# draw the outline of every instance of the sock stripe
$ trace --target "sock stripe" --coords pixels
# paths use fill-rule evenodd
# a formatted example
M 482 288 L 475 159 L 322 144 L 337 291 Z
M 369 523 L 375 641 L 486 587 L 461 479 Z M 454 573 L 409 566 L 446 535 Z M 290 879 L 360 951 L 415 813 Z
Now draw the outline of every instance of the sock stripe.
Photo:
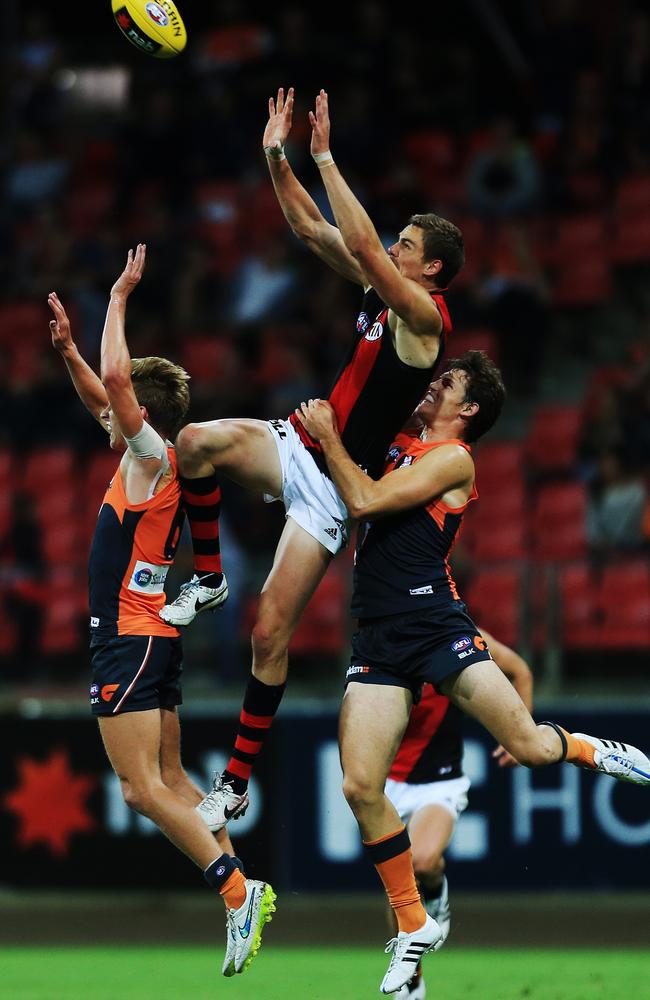
M 252 766 L 256 758 L 259 751 L 251 752 L 245 752 L 239 749 L 235 746 L 232 751 L 232 756 L 231 760 L 237 760 L 244 764 L 249 764 Z M 230 763 L 228 766 L 228 770 L 230 770 Z M 260 749 L 262 744 L 260 743 Z
M 235 743 L 235 750 L 248 754 L 256 755 L 262 747 L 262 741 L 253 741 L 245 738 L 240 734 L 238 734 Z
M 263 716 L 250 713 L 242 709 L 240 716 L 240 721 L 245 725 L 257 729 L 267 729 L 271 726 L 274 717 L 273 715 Z
M 218 480 L 216 474 L 210 475 L 198 478 L 188 478 L 180 476 L 179 479 L 183 495 L 199 497 L 199 498 L 215 494 L 220 496 L 221 492 Z
M 195 556 L 216 556 L 220 554 L 220 542 L 219 537 L 208 539 L 197 539 L 192 531 L 192 546 Z
M 248 782 L 249 779 L 252 772 L 252 764 L 245 764 L 232 757 L 229 762 L 225 774 L 227 775 L 231 774 Z
M 193 521 L 191 524 L 191 534 L 193 541 L 200 540 L 211 540 L 218 539 L 219 535 L 218 529 L 215 530 L 216 526 L 214 521 Z
M 238 729 L 238 735 L 249 741 L 256 742 L 260 742 L 266 733 L 259 727 L 255 728 L 241 723 Z
M 392 859 L 410 850 L 410 839 L 406 827 L 402 827 L 401 830 L 397 831 L 392 835 L 377 842 L 364 843 L 364 849 L 369 860 L 376 866 Z

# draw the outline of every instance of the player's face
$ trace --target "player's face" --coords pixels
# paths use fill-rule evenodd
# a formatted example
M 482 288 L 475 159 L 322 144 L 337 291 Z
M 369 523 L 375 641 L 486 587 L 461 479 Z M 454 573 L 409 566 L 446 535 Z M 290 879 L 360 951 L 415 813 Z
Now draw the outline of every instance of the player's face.
M 423 234 L 420 228 L 409 224 L 400 234 L 396 243 L 389 247 L 388 252 L 390 258 L 403 276 L 419 282 L 425 277 L 425 266 L 423 240 Z
M 424 398 L 417 409 L 417 414 L 425 423 L 429 423 L 436 418 L 442 417 L 451 419 L 461 412 L 466 402 L 466 373 L 460 370 L 451 370 L 441 374 L 436 380 L 431 383 Z
M 100 415 L 102 421 L 108 425 L 110 437 L 110 448 L 119 452 L 124 452 L 126 448 L 126 444 L 117 417 L 112 410 L 110 406 L 106 406 Z

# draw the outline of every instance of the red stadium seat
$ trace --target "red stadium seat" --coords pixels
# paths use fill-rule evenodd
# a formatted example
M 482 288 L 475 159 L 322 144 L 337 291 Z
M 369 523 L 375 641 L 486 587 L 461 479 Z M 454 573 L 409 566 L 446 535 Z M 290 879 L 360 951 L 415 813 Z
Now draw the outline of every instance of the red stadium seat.
M 194 385 L 206 383 L 213 385 L 219 385 L 229 381 L 238 374 L 238 359 L 232 343 L 221 335 L 213 336 L 192 337 L 183 343 L 182 364 L 191 376 Z
M 507 488 L 513 482 L 522 483 L 525 469 L 524 447 L 519 442 L 481 442 L 476 445 L 473 453 L 476 469 L 476 481 L 481 504 L 483 500 L 483 494 Z
M 67 486 L 73 478 L 75 461 L 73 450 L 67 447 L 36 449 L 28 456 L 21 481 L 20 488 L 33 493 L 54 491 L 60 483 Z
M 650 207 L 641 214 L 627 218 L 623 218 L 616 223 L 613 240 L 610 246 L 610 250 L 613 261 L 619 265 L 646 263 L 650 260 Z
M 478 625 L 482 625 L 507 645 L 517 646 L 519 634 L 519 611 L 522 576 L 520 570 L 512 568 L 484 568 L 476 572 L 466 589 L 467 601 L 469 612 Z
M 502 514 L 498 514 L 492 519 L 477 517 L 468 536 L 463 532 L 462 537 L 472 558 L 480 562 L 493 562 L 523 560 L 527 553 L 527 534 L 525 520 L 521 517 L 504 518 Z
M 613 274 L 610 260 L 592 249 L 588 250 L 576 249 L 573 257 L 564 259 L 559 266 L 553 286 L 553 299 L 556 306 L 561 308 L 588 307 L 605 304 L 613 296 Z
M 492 330 L 481 328 L 476 329 L 453 331 L 446 344 L 446 357 L 458 357 L 470 350 L 483 350 L 493 361 L 498 362 L 498 340 L 496 335 Z
M 533 472 L 566 471 L 572 470 L 575 464 L 578 439 L 582 423 L 582 407 L 558 404 L 539 406 L 534 415 L 524 449 Z
M 640 214 L 647 215 L 650 211 L 650 172 L 641 174 L 631 174 L 623 177 L 619 184 L 615 199 L 615 213 L 618 220 L 625 217 L 632 218 Z
M 35 343 L 42 347 L 48 336 L 48 322 L 53 317 L 46 304 L 24 301 L 6 302 L 0 309 L 0 344 L 11 348 L 18 344 Z
M 558 581 L 559 589 L 562 643 L 567 649 L 597 649 L 599 644 L 599 635 L 597 589 L 593 575 L 587 563 L 579 563 L 564 567 L 560 571 Z
M 538 492 L 530 524 L 532 558 L 536 561 L 549 561 L 566 562 L 584 557 L 587 549 L 585 531 L 586 509 L 586 497 L 584 487 L 578 483 L 563 483 L 545 486 Z

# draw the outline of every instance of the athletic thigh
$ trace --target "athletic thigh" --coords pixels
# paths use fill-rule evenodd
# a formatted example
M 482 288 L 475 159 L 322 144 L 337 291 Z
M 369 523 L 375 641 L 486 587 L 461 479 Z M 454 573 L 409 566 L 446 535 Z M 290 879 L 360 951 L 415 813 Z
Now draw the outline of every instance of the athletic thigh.
M 184 454 L 186 447 L 190 446 L 190 450 L 198 449 L 199 454 L 213 465 L 218 474 L 223 474 L 245 488 L 278 496 L 282 490 L 282 470 L 277 448 L 272 433 L 265 421 L 247 418 L 232 419 L 228 418 L 189 425 L 181 431 L 177 440 L 177 447 L 180 471 L 184 475 Z
M 520 697 L 510 682 L 493 660 L 485 660 L 471 665 L 443 680 L 439 687 L 442 693 L 464 712 L 477 720 L 493 735 L 497 742 L 513 752 L 512 747 L 537 737 L 537 727 Z
M 341 709 L 339 724 L 339 744 L 344 775 L 359 775 L 371 786 L 383 789 L 388 774 L 408 723 L 412 702 L 411 692 L 407 688 L 383 685 L 363 684 L 352 681 L 347 686 Z
M 119 778 L 132 784 L 160 779 L 161 723 L 161 710 L 153 709 L 139 712 L 132 712 L 111 716 L 103 716 L 99 718 L 99 728 L 106 751 L 114 771 Z
M 456 821 L 450 810 L 441 805 L 435 804 L 429 804 L 415 811 L 408 824 L 408 829 L 414 856 L 419 857 L 425 856 L 438 858 L 442 856 L 451 839 Z
M 332 556 L 319 542 L 292 519 L 287 518 L 276 551 L 272 568 L 261 591 L 257 617 L 258 622 L 265 623 L 290 635 L 297 624 L 310 599 L 331 563 Z

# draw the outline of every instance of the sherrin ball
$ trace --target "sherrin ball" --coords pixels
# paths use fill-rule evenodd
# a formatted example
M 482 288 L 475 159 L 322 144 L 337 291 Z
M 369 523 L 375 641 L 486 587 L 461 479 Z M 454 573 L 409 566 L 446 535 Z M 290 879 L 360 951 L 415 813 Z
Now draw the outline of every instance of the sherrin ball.
M 127 39 L 142 52 L 160 59 L 172 58 L 182 52 L 186 45 L 187 37 L 185 26 L 176 6 L 168 0 L 111 0 L 112 9 L 116 23 Z

